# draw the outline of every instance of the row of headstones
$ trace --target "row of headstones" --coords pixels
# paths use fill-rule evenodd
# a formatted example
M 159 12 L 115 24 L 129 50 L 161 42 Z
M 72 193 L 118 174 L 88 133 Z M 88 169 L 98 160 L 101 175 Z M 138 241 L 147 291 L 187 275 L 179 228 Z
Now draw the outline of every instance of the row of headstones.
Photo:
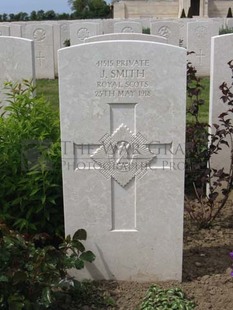
M 70 44 L 73 45 L 84 43 L 87 38 L 98 35 L 113 33 L 142 33 L 143 25 L 150 27 L 151 34 L 164 37 L 169 44 L 186 47 L 188 51 L 194 51 L 196 54 L 190 54 L 189 59 L 196 67 L 200 75 L 209 75 L 210 71 L 210 41 L 212 36 L 218 35 L 220 29 L 226 26 L 231 27 L 232 19 L 223 19 L 209 19 L 192 21 L 194 19 L 180 19 L 175 21 L 167 20 L 155 21 L 157 20 L 131 21 L 104 20 L 91 22 L 51 22 L 25 23 L 18 24 L 12 23 L 0 25 L 0 35 L 7 36 L 24 37 L 35 41 L 35 56 L 36 78 L 40 79 L 43 78 L 54 79 L 58 75 L 57 62 L 57 50 L 65 46 L 66 42 L 70 40 Z
M 96 261 L 77 273 L 79 279 L 103 279 L 137 281 L 182 280 L 183 237 L 184 171 L 186 96 L 186 49 L 166 44 L 136 40 L 105 41 L 103 36 L 98 42 L 77 45 L 68 49 L 60 49 L 59 54 L 60 113 L 61 121 L 63 177 L 65 224 L 66 233 L 72 235 L 79 226 L 85 228 L 89 235 L 87 245 L 96 255 Z M 231 73 L 227 68 L 227 62 L 232 59 L 233 38 L 232 34 L 212 38 L 211 93 L 211 116 L 216 119 L 216 108 L 220 103 L 219 85 L 226 80 L 231 81 Z M 232 156 L 229 150 L 228 159 Z
M 64 204 L 66 234 L 73 234 L 77 228 L 85 228 L 89 235 L 86 247 L 93 251 L 97 257 L 95 262 L 79 273 L 79 278 L 110 279 L 146 281 L 165 280 L 172 279 L 181 281 L 182 271 L 184 169 L 186 98 L 186 49 L 154 41 L 139 39 L 142 34 L 130 34 L 134 39 L 128 40 L 104 41 L 104 37 L 98 42 L 90 42 L 59 50 L 59 91 L 61 126 Z M 18 38 L 2 37 L 0 41 L 0 68 L 2 73 L 9 74 L 2 78 L 24 78 L 29 79 L 33 77 L 33 41 Z M 233 35 L 224 35 L 212 38 L 210 114 L 211 123 L 216 120 L 216 115 L 224 108 L 220 102 L 219 85 L 224 81 L 231 83 L 231 74 L 227 67 L 227 62 L 232 59 Z

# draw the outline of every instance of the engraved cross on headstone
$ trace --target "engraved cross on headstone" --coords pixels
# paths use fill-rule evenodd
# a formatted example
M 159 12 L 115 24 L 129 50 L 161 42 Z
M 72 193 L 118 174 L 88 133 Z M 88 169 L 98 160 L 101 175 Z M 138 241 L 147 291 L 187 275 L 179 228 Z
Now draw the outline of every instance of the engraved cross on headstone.
M 43 62 L 45 59 L 45 58 L 46 57 L 42 56 L 42 52 L 40 50 L 37 57 L 36 55 L 36 58 L 39 62 L 40 66 L 42 66 Z
M 115 103 L 109 104 L 110 112 L 110 133 L 101 138 L 101 144 L 88 144 L 84 145 L 78 144 L 74 144 L 74 168 L 76 171 L 93 169 L 98 171 L 111 181 L 111 208 L 112 220 L 111 231 L 137 231 L 137 216 L 136 193 L 136 186 L 137 180 L 141 178 L 148 170 L 171 168 L 172 160 L 172 155 L 170 151 L 172 143 L 170 142 L 162 144 L 158 141 L 154 142 L 147 141 L 140 133 L 137 133 L 136 124 L 136 103 L 118 104 Z
M 199 65 L 202 65 L 203 63 L 203 58 L 205 57 L 205 53 L 204 55 L 202 49 L 200 49 L 199 52 L 199 54 L 196 53 L 197 58 L 198 56 Z

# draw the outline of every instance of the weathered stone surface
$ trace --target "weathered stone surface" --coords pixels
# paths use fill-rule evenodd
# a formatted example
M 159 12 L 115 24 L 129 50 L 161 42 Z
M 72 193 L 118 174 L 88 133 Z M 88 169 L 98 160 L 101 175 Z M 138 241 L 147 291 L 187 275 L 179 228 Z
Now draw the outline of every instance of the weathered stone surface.
M 151 34 L 164 37 L 167 39 L 167 43 L 170 44 L 174 45 L 179 46 L 179 34 L 180 28 L 178 22 L 172 21 L 157 21 L 151 23 Z
M 53 26 L 48 24 L 42 23 L 37 23 L 35 24 L 26 24 L 23 30 L 23 37 L 34 40 L 35 50 L 35 55 L 36 77 L 38 79 L 54 79 L 55 75 L 54 70 L 54 55 L 53 32 Z
M 79 228 L 87 229 L 88 236 L 86 247 L 96 254 L 96 261 L 77 273 L 79 278 L 149 281 L 174 279 L 181 280 L 182 266 L 184 174 L 185 110 L 186 50 L 166 44 L 142 41 L 119 41 L 87 43 L 59 50 L 59 81 L 63 174 L 65 225 L 66 234 L 72 234 Z
M 209 21 L 199 21 L 195 22 L 191 22 L 187 24 L 187 37 L 188 35 L 187 44 L 187 51 L 195 53 L 188 55 L 188 59 L 197 70 L 197 75 L 202 76 L 210 76 L 210 55 L 211 37 L 218 35 L 220 26 L 217 22 Z
M 114 25 L 114 33 L 142 33 L 142 24 L 140 22 L 128 21 L 124 21 L 120 22 L 116 22 Z
M 232 84 L 232 72 L 228 64 L 229 61 L 233 60 L 232 50 L 233 48 L 233 34 L 228 34 L 224 35 L 218 36 L 212 38 L 211 47 L 211 63 L 210 86 L 210 96 L 209 115 L 210 133 L 215 133 L 215 129 L 212 124 L 220 124 L 218 117 L 221 113 L 226 112 L 230 107 L 220 99 L 223 95 L 219 87 L 225 81 L 230 87 Z M 218 170 L 224 168 L 225 172 L 229 173 L 231 156 L 231 142 L 232 141 L 228 140 L 230 147 L 226 146 L 228 145 L 221 144 L 221 151 L 217 154 L 212 156 L 211 161 L 211 167 Z
M 5 97 L 4 82 L 12 81 L 13 82 L 22 82 L 23 78 L 30 81 L 35 79 L 34 53 L 34 48 L 33 41 L 26 39 L 0 36 L 0 70 L 1 74 L 0 79 L 0 105 L 6 106 Z
M 70 24 L 70 41 L 71 45 L 74 45 L 84 43 L 84 40 L 89 37 L 92 36 L 99 35 L 100 33 L 100 27 L 98 23 L 90 22 L 76 22 Z
M 90 37 L 86 39 L 85 38 L 85 43 L 92 42 L 106 41 L 113 40 L 134 40 L 147 41 L 156 42 L 167 43 L 167 39 L 161 36 L 150 35 L 134 33 L 114 33 L 112 34 L 102 35 Z

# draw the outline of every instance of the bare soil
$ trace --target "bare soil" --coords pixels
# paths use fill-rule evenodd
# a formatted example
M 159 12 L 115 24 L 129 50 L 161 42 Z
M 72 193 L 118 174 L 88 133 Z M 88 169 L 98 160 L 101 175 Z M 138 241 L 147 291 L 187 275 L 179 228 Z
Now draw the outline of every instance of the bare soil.
M 180 287 L 186 294 L 188 299 L 193 299 L 196 304 L 196 310 L 233 310 L 233 277 L 230 276 L 232 261 L 229 256 L 229 252 L 233 251 L 233 205 L 229 203 L 227 207 L 223 212 L 219 218 L 211 228 L 198 230 L 185 215 L 184 236 L 183 273 L 183 278 L 182 283 L 176 282 L 150 283 L 125 282 L 111 281 L 104 281 L 98 284 L 116 301 L 116 306 L 110 309 L 129 310 L 135 310 L 142 300 L 147 290 L 151 284 L 157 284 L 163 288 Z

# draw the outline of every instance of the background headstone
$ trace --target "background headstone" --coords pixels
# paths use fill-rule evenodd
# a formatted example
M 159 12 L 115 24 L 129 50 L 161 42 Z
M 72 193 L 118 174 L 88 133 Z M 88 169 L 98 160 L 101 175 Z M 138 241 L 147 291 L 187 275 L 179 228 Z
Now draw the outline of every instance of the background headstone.
M 210 133 L 214 133 L 215 131 L 212 124 L 219 124 L 218 116 L 229 109 L 229 106 L 220 99 L 223 95 L 219 87 L 225 81 L 230 87 L 232 84 L 232 72 L 228 65 L 229 61 L 233 60 L 233 34 L 227 34 L 225 35 L 217 36 L 212 38 L 211 47 L 211 64 L 210 87 L 210 100 L 209 115 Z M 218 170 L 224 168 L 224 172 L 229 172 L 231 155 L 231 148 L 221 143 L 221 150 L 218 154 L 211 156 L 211 167 Z M 229 142 L 230 146 L 231 144 L 230 140 Z
M 106 34 L 113 33 L 114 31 L 114 19 L 104 19 L 103 22 L 103 33 Z
M 179 24 L 179 46 L 186 48 L 187 48 L 187 24 L 191 21 L 193 20 L 190 18 L 180 18 L 178 22 Z
M 10 27 L 9 26 L 1 25 L 0 26 L 0 36 L 10 36 Z
M 53 37 L 54 47 L 54 66 L 55 74 L 57 77 L 58 73 L 57 54 L 57 51 L 61 48 L 65 47 L 66 45 L 70 39 L 70 31 L 69 26 L 71 25 L 67 22 L 57 22 L 57 23 L 53 25 L 53 31 L 54 39 Z
M 90 264 L 83 270 L 78 272 L 79 278 L 149 281 L 174 279 L 181 280 L 182 266 L 184 174 L 184 159 L 185 127 L 186 49 L 160 43 L 141 41 L 118 41 L 120 40 L 82 44 L 59 51 L 59 84 L 62 150 L 65 227 L 66 234 L 72 234 L 79 228 L 85 228 L 89 236 L 85 246 L 94 252 L 97 257 L 94 263 Z
M 124 21 L 120 22 L 116 22 L 114 25 L 114 33 L 142 33 L 142 24 L 140 22 L 128 21 Z
M 163 37 L 159 36 L 150 35 L 135 33 L 114 33 L 110 34 L 102 35 L 86 38 L 88 39 L 85 39 L 85 43 L 92 42 L 106 41 L 113 40 L 136 40 L 147 41 L 156 42 L 167 43 L 167 39 Z
M 199 21 L 197 22 L 192 22 L 188 23 L 187 28 L 187 50 L 190 52 L 195 52 L 195 53 L 188 55 L 188 59 L 197 70 L 197 75 L 202 76 L 210 76 L 210 55 L 211 37 L 218 35 L 219 31 L 219 24 L 215 22 L 209 21 Z
M 28 38 L 34 40 L 35 50 L 35 55 L 36 77 L 38 79 L 55 79 L 54 66 L 54 55 L 53 32 L 53 25 L 48 25 L 44 23 L 38 23 L 36 24 L 26 24 L 23 30 L 23 37 Z
M 100 32 L 100 28 L 98 23 L 90 22 L 81 22 L 77 23 L 71 23 L 70 26 L 70 41 L 71 45 L 74 45 L 84 43 L 84 40 L 89 37 L 101 34 Z
M 34 52 L 34 46 L 33 41 L 26 39 L 12 37 L 8 37 L 0 36 L 0 73 L 1 71 L 0 80 L 0 106 L 6 105 L 5 98 L 4 82 L 8 82 L 11 81 L 16 83 L 20 82 L 24 79 L 31 81 L 35 80 Z
M 13 24 L 13 22 L 10 26 L 10 35 L 14 37 L 22 37 L 22 29 L 21 25 L 17 24 Z
M 165 21 L 160 21 L 152 22 L 150 27 L 151 31 L 151 34 L 164 37 L 167 39 L 167 43 L 170 44 L 174 45 L 179 46 L 179 37 L 180 39 L 179 32 L 180 28 L 178 22 L 174 21 L 169 21 L 163 20 Z

